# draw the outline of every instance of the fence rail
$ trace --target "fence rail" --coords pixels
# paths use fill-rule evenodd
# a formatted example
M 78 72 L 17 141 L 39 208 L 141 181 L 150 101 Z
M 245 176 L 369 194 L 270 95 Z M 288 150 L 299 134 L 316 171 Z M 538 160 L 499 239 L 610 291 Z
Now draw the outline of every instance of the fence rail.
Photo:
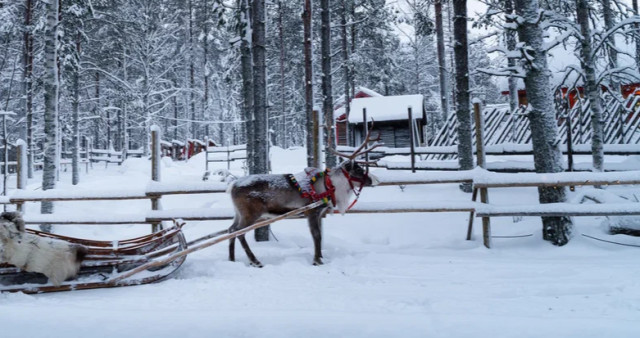
M 209 172 L 209 163 L 214 163 L 227 162 L 227 170 L 230 170 L 230 166 L 231 162 L 238 160 L 247 160 L 247 154 L 246 152 L 247 148 L 245 144 L 241 145 L 228 146 L 212 147 L 207 147 L 205 151 L 206 153 L 205 167 L 205 171 Z M 227 154 L 222 158 L 211 158 L 214 157 L 220 157 L 214 155 L 219 155 L 221 154 Z

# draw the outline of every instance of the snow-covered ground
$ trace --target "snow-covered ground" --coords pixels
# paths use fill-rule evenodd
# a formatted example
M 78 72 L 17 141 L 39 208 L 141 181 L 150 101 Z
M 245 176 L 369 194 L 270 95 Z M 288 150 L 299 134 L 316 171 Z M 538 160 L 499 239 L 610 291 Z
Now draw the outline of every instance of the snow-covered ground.
M 2 337 L 330 337 L 636 337 L 640 334 L 640 277 L 639 248 L 602 243 L 580 235 L 586 234 L 630 244 L 640 244 L 640 239 L 606 234 L 602 225 L 604 218 L 576 218 L 575 236 L 567 246 L 559 248 L 542 241 L 540 218 L 494 218 L 492 222 L 494 236 L 531 235 L 527 237 L 493 239 L 494 249 L 488 250 L 482 247 L 478 221 L 475 228 L 475 241 L 465 241 L 468 215 L 463 213 L 434 213 L 430 214 L 385 214 L 330 216 L 324 222 L 324 266 L 311 266 L 313 245 L 304 220 L 288 220 L 273 224 L 272 229 L 278 240 L 265 243 L 250 242 L 254 252 L 266 267 L 259 269 L 250 267 L 243 252 L 237 247 L 237 262 L 227 262 L 227 244 L 222 244 L 191 254 L 174 278 L 155 284 L 129 287 L 36 295 L 0 294 L 0 330 Z M 131 159 L 121 167 L 96 165 L 77 187 L 70 186 L 70 173 L 63 172 L 59 187 L 82 190 L 103 189 L 144 189 L 149 180 L 150 164 L 147 160 Z M 471 195 L 460 192 L 455 184 L 426 186 L 380 187 L 364 190 L 361 201 L 469 201 Z M 58 202 L 55 213 L 94 213 L 126 214 L 149 210 L 149 202 L 145 200 L 94 202 Z M 148 225 L 125 226 L 56 226 L 54 232 L 85 238 L 122 239 L 148 233 Z M 203 157 L 199 156 L 186 163 L 163 162 L 162 177 L 165 182 L 200 182 L 204 166 Z M 162 199 L 163 208 L 230 207 L 227 194 L 205 194 L 188 196 L 167 196 Z M 490 190 L 490 201 L 501 204 L 537 203 L 536 190 L 531 188 Z M 275 150 L 272 159 L 276 172 L 298 172 L 304 167 L 304 150 Z M 183 232 L 191 239 L 228 227 L 228 222 L 190 222 Z M 27 212 L 38 212 L 38 205 L 28 203 Z M 608 190 L 629 193 L 629 188 L 619 187 Z M 32 180 L 30 189 L 38 188 L 38 180 Z

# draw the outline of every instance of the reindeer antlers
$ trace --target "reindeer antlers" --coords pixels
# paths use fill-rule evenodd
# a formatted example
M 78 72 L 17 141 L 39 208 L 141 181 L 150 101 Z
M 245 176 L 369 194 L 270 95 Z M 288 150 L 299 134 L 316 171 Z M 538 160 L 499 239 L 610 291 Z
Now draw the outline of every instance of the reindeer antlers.
M 329 151 L 338 156 L 351 160 L 355 160 L 359 156 L 363 155 L 370 152 L 376 148 L 382 145 L 381 143 L 377 143 L 381 138 L 380 131 L 375 139 L 371 139 L 371 133 L 373 129 L 373 120 L 371 125 L 367 132 L 365 139 L 359 147 L 350 155 L 338 152 L 335 149 L 329 148 Z M 373 146 L 367 149 L 363 150 L 370 142 L 377 142 Z

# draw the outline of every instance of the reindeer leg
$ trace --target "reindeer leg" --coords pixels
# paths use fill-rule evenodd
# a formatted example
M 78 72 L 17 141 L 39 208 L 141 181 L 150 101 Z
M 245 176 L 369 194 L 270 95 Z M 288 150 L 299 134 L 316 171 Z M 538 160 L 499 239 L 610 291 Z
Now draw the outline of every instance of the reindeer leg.
M 235 237 L 229 240 L 229 261 L 235 262 Z M 237 230 L 237 226 L 238 224 L 237 219 L 237 215 L 232 225 L 229 227 L 228 232 L 231 233 Z
M 231 238 L 229 241 L 229 261 L 235 261 L 235 238 Z
M 240 242 L 245 251 L 245 252 L 251 263 L 249 263 L 253 266 L 261 268 L 264 266 L 257 259 L 253 253 L 252 252 L 247 242 L 244 234 L 237 237 Z
M 308 215 L 308 222 L 311 234 L 313 238 L 314 244 L 314 258 L 313 265 L 317 266 L 319 265 L 323 265 L 321 243 L 322 245 L 322 231 L 321 227 L 322 217 L 322 211 L 314 212 Z

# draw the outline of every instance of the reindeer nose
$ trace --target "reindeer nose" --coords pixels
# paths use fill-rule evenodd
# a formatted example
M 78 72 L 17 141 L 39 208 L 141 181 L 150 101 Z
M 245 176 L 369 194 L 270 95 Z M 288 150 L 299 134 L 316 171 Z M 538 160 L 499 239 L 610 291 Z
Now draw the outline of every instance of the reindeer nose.
M 379 185 L 380 181 L 377 177 L 377 176 L 374 175 L 370 173 L 369 172 L 368 177 L 370 182 L 366 182 L 370 184 L 367 185 L 374 186 Z

